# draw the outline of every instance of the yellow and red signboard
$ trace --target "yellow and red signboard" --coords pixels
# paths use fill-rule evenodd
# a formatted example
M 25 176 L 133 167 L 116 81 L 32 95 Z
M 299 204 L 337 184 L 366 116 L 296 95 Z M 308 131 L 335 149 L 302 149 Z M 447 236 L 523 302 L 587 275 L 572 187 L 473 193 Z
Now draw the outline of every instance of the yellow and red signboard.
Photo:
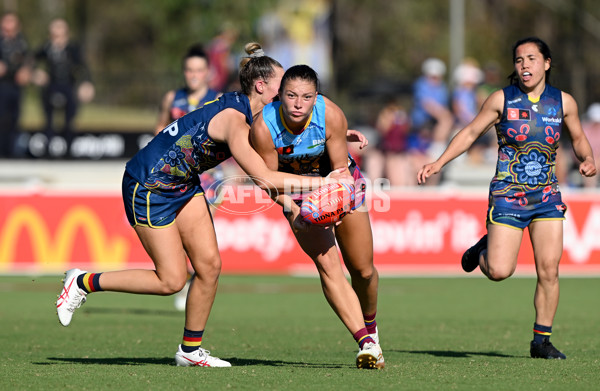
M 58 273 L 73 267 L 94 271 L 102 271 L 126 268 L 152 268 L 153 264 L 143 249 L 133 229 L 128 225 L 119 194 L 99 195 L 79 194 L 73 195 L 42 193 L 20 195 L 0 194 L 0 273 Z M 370 196 L 367 202 L 372 224 L 376 265 L 383 275 L 438 274 L 461 274 L 460 257 L 485 231 L 486 194 L 446 193 L 432 190 L 412 193 L 388 192 Z M 226 200 L 214 217 L 224 273 L 280 274 L 315 273 L 313 264 L 295 242 L 279 206 L 265 207 L 264 198 L 253 202 L 251 197 L 231 207 Z M 560 267 L 563 274 L 600 274 L 600 199 L 596 196 L 568 194 L 563 196 L 569 208 L 564 226 L 564 252 Z M 517 272 L 531 273 L 535 269 L 529 238 L 525 234 Z

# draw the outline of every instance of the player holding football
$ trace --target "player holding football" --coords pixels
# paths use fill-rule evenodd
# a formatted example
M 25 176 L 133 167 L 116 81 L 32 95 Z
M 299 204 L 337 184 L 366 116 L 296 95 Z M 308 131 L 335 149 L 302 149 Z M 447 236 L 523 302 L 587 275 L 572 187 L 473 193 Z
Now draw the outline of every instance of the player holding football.
M 230 363 L 210 355 L 210 352 L 201 348 L 202 337 L 216 293 L 221 264 L 215 232 L 199 177 L 203 171 L 216 166 L 232 155 L 241 167 L 264 188 L 269 185 L 280 190 L 293 185 L 297 191 L 313 189 L 340 179 L 353 181 L 346 174 L 338 172 L 333 174 L 337 179 L 320 177 L 309 180 L 305 177 L 269 170 L 260 157 L 251 147 L 248 140 L 249 127 L 255 115 L 277 95 L 283 69 L 277 61 L 265 55 L 257 43 L 246 44 L 247 57 L 240 63 L 240 83 L 243 91 L 226 93 L 217 100 L 182 117 L 169 125 L 127 163 L 123 181 L 123 199 L 127 217 L 155 266 L 155 270 L 127 270 L 99 273 L 88 273 L 75 268 L 67 272 L 62 291 L 56 304 L 59 320 L 64 327 L 70 324 L 74 311 L 84 303 L 89 292 L 110 291 L 144 294 L 169 295 L 182 290 L 187 278 L 187 257 L 193 266 L 195 273 L 188 295 L 183 340 L 176 351 L 175 362 L 180 366 L 230 367 Z
M 424 183 L 430 176 L 439 172 L 443 166 L 466 151 L 489 127 L 495 124 L 499 145 L 496 173 L 490 184 L 489 206 L 487 214 L 487 234 L 464 253 L 461 264 L 464 270 L 469 273 L 478 267 L 490 280 L 499 281 L 510 277 L 515 271 L 524 228 L 528 227 L 534 254 L 537 276 L 534 304 L 536 313 L 530 350 L 531 358 L 566 359 L 565 355 L 555 348 L 549 340 L 559 299 L 559 263 L 563 248 L 563 223 L 566 206 L 562 201 L 555 173 L 556 150 L 564 127 L 570 132 L 574 152 L 580 161 L 579 170 L 582 176 L 590 177 L 596 175 L 596 167 L 591 147 L 581 127 L 576 103 L 572 96 L 549 85 L 551 66 L 551 54 L 547 44 L 535 36 L 517 41 L 513 48 L 514 71 L 511 75 L 511 85 L 489 95 L 477 117 L 455 136 L 437 161 L 426 165 L 418 172 L 418 183 Z
M 347 121 L 341 109 L 331 101 L 318 93 L 318 80 L 316 72 L 305 64 L 290 67 L 284 74 L 279 91 L 280 101 L 267 104 L 253 124 L 251 131 L 251 143 L 270 169 L 303 175 L 318 175 L 335 167 L 348 167 L 356 182 L 356 196 L 355 209 L 364 204 L 364 182 L 360 171 L 348 153 L 346 142 Z M 385 364 L 379 342 L 375 319 L 377 307 L 378 273 L 373 264 L 373 241 L 369 218 L 366 208 L 348 215 L 334 228 L 303 224 L 299 215 L 301 198 L 290 202 L 290 195 L 281 195 L 274 200 L 284 207 L 289 206 L 291 210 L 283 209 L 301 249 L 316 263 L 325 297 L 335 312 L 357 341 L 360 349 L 356 359 L 358 368 L 383 368 Z M 336 245 L 336 239 L 339 244 L 343 259 L 352 279 L 352 287 L 348 282 L 342 269 Z

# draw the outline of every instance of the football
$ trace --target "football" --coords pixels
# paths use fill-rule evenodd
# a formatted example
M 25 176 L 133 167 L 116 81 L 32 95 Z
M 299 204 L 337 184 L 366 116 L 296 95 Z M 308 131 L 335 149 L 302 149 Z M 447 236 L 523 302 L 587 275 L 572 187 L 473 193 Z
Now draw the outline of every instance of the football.
M 340 220 L 354 207 L 355 199 L 354 186 L 341 183 L 334 183 L 320 187 L 309 194 L 302 202 L 301 207 L 300 214 L 305 221 L 313 224 L 326 226 L 333 224 Z

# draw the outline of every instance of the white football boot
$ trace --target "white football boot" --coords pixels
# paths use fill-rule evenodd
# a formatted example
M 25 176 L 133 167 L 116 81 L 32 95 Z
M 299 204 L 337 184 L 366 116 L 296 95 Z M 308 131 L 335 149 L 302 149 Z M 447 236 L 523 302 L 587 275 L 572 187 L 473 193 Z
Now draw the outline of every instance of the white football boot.
M 177 366 L 189 366 L 212 367 L 231 367 L 230 363 L 210 355 L 210 351 L 200 348 L 190 353 L 186 353 L 181 349 L 181 345 L 179 345 L 178 350 L 175 356 L 175 362 Z
M 80 289 L 77 284 L 77 277 L 82 274 L 87 273 L 79 269 L 70 269 L 65 274 L 63 289 L 57 300 L 56 305 L 57 312 L 60 323 L 64 326 L 68 326 L 70 324 L 74 311 L 82 305 L 86 300 L 86 292 Z
M 370 333 L 370 337 L 375 341 L 375 343 L 379 345 L 380 343 L 378 333 L 378 329 L 376 325 L 375 333 L 371 334 Z
M 372 343 L 366 343 L 363 347 L 358 353 L 356 357 L 356 362 L 357 368 L 362 369 L 383 369 L 385 366 L 385 364 L 381 348 L 378 344 Z

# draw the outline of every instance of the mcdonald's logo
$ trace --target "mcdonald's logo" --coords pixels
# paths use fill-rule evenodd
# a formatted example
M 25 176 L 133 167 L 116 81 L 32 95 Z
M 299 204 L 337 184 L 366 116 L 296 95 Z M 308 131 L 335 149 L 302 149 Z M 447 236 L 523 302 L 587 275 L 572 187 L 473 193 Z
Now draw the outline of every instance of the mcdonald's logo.
M 126 264 L 130 248 L 130 244 L 126 238 L 119 236 L 113 238 L 109 237 L 102 221 L 94 210 L 83 205 L 74 205 L 64 213 L 53 234 L 50 230 L 46 221 L 40 212 L 30 205 L 19 205 L 7 212 L 4 226 L 0 228 L 0 272 L 11 270 L 19 256 L 17 248 L 20 236 L 26 231 L 29 235 L 33 257 L 33 262 L 36 270 L 45 271 L 63 270 L 69 266 L 69 262 L 72 257 L 77 232 L 81 229 L 84 233 L 89 250 L 90 257 L 89 262 L 82 262 L 104 267 L 108 266 L 120 268 Z

